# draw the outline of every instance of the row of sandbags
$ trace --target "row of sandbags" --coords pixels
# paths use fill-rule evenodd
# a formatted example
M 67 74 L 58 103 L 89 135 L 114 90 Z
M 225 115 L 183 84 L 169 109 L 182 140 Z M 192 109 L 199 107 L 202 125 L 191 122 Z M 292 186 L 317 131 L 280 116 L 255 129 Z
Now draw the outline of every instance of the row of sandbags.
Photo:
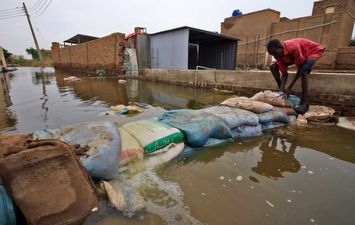
M 214 106 L 199 110 L 194 110 L 184 109 L 167 111 L 157 118 L 130 122 L 119 127 L 122 143 L 120 159 L 120 166 L 136 169 L 136 164 L 129 162 L 136 161 L 143 170 L 171 160 L 183 152 L 185 144 L 194 148 L 210 147 L 216 145 L 226 142 L 232 139 L 247 137 L 260 136 L 264 128 L 274 127 L 275 123 L 288 124 L 290 120 L 285 110 L 274 108 L 269 104 L 251 100 L 243 99 L 242 105 L 236 103 L 240 102 L 238 98 L 232 98 L 218 106 Z M 144 208 L 144 200 L 139 194 L 122 176 L 118 175 L 109 181 L 104 181 L 100 184 L 106 192 L 111 206 L 122 212 L 125 216 L 132 216 L 138 211 Z M 258 113 L 253 112 L 251 109 L 262 110 Z M 171 147 L 170 143 L 175 143 Z M 244 106 L 248 107 L 246 111 Z
M 237 138 L 257 136 L 262 135 L 263 130 L 287 124 L 291 121 L 292 105 L 279 105 L 279 108 L 264 102 L 242 97 L 229 98 L 219 105 L 199 110 L 173 110 L 164 112 L 161 116 L 155 118 L 133 121 L 118 125 L 108 121 L 101 121 L 81 123 L 63 127 L 58 129 L 40 129 L 33 133 L 31 143 L 36 139 L 40 139 L 39 144 L 29 146 L 24 142 L 26 156 L 23 156 L 21 151 L 10 154 L 13 160 L 1 160 L 0 164 L 6 173 L 0 175 L 5 177 L 5 185 L 10 195 L 23 211 L 27 220 L 34 224 L 41 224 L 43 215 L 48 215 L 47 219 L 53 224 L 57 224 L 56 216 L 51 217 L 50 215 L 60 215 L 64 218 L 68 218 L 68 224 L 88 214 L 93 207 L 97 205 L 96 196 L 91 193 L 94 188 L 90 179 L 85 175 L 86 171 L 96 180 L 107 180 L 102 182 L 111 203 L 118 209 L 125 212 L 141 208 L 142 203 L 130 188 L 118 181 L 117 175 L 120 168 L 127 167 L 132 167 L 130 162 L 135 161 L 139 162 L 143 170 L 169 161 L 181 154 L 186 144 L 195 148 L 210 147 Z M 71 215 L 68 211 L 77 211 L 70 208 L 80 201 L 84 193 L 89 196 L 85 204 L 80 205 L 83 213 L 79 216 Z M 37 152 L 42 148 L 51 149 L 54 153 L 47 158 Z M 32 201 L 37 201 L 38 208 L 26 208 Z M 21 190 L 22 194 L 13 192 L 14 185 Z M 19 174 L 12 172 L 24 167 L 23 173 Z M 19 177 L 15 183 L 11 183 L 14 176 Z M 76 178 L 83 183 L 71 183 Z M 77 156 L 81 163 L 73 158 L 73 153 Z M 21 200 L 17 195 L 28 197 Z M 49 208 L 50 201 L 56 202 Z M 88 191 L 81 193 L 77 193 L 82 189 Z M 29 196 L 42 196 L 35 199 Z M 27 156 L 28 160 L 19 160 Z M 64 194 L 68 198 L 59 198 Z M 83 165 L 85 170 L 79 168 Z M 67 160 L 62 162 L 63 157 Z M 271 93 L 266 93 L 267 97 Z

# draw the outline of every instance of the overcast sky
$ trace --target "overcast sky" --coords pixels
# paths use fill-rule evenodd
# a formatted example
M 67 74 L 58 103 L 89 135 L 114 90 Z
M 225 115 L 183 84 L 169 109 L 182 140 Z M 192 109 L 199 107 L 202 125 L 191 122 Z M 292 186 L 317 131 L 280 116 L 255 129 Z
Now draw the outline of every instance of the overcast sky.
M 49 49 L 52 42 L 62 42 L 66 39 L 78 33 L 101 37 L 115 32 L 132 33 L 135 26 L 139 26 L 146 27 L 149 33 L 152 33 L 185 25 L 207 30 L 220 32 L 220 24 L 226 17 L 230 17 L 234 9 L 240 9 L 243 13 L 247 13 L 267 8 L 271 8 L 280 11 L 282 16 L 294 18 L 311 15 L 314 0 L 299 0 L 295 1 L 283 0 L 163 0 L 46 0 L 25 0 L 27 7 L 33 15 L 33 23 L 38 40 L 41 48 Z M 1 14 L 4 10 L 22 6 L 23 0 L 0 0 L 0 47 L 1 46 L 16 54 L 26 55 L 25 49 L 34 45 L 26 17 L 19 17 L 5 20 L 1 18 Z M 42 6 L 46 1 L 47 3 L 52 2 L 45 11 L 38 17 L 34 16 L 39 14 L 45 9 L 45 5 L 41 8 L 36 6 Z M 33 8 L 38 10 L 30 10 Z

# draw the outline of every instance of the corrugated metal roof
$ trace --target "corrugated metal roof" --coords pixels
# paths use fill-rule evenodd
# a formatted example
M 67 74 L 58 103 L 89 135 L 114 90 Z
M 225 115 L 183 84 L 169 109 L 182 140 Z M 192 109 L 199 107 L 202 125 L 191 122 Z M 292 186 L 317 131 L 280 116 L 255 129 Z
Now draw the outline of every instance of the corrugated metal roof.
M 84 43 L 89 41 L 98 39 L 98 37 L 91 36 L 87 35 L 78 34 L 64 41 L 66 43 L 79 44 Z
M 158 32 L 157 33 L 149 34 L 152 35 L 152 36 L 164 33 L 171 32 L 179 30 L 187 29 L 191 31 L 193 31 L 197 33 L 206 34 L 204 35 L 212 36 L 216 38 L 221 38 L 236 41 L 241 40 L 236 38 L 235 38 L 224 35 L 217 33 L 200 29 L 187 26 L 183 26 L 181 27 L 175 28 Z

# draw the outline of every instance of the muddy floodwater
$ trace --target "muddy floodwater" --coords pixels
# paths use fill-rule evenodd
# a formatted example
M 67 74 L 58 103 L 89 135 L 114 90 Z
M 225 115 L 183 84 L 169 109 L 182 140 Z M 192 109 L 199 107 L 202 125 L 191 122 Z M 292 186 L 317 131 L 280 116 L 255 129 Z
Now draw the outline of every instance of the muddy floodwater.
M 136 179 L 143 184 L 139 190 L 147 204 L 147 210 L 128 219 L 114 209 L 107 207 L 107 202 L 101 201 L 99 211 L 89 216 L 83 224 L 88 225 L 141 224 L 197 224 L 224 225 L 285 224 L 289 225 L 310 224 L 328 225 L 341 224 L 355 225 L 355 132 L 333 126 L 311 125 L 307 126 L 291 126 L 266 132 L 262 137 L 238 140 L 228 144 L 204 150 L 184 152 L 181 156 L 156 170 L 143 172 Z M 98 115 L 113 105 L 140 102 L 162 107 L 166 109 L 189 108 L 195 109 L 217 104 L 233 94 L 214 90 L 198 90 L 134 80 L 130 80 L 124 85 L 118 83 L 116 79 L 98 79 L 94 77 L 85 77 L 79 82 L 67 82 L 62 79 L 73 74 L 48 68 L 20 68 L 15 73 L 0 74 L 0 133 L 29 133 L 38 128 L 53 128 L 77 122 L 101 119 Z

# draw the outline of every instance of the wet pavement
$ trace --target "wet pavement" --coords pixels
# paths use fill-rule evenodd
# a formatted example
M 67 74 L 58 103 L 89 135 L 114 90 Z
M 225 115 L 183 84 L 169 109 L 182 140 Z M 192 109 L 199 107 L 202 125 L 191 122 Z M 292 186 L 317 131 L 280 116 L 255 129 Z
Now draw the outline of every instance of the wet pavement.
M 154 171 L 143 173 L 133 178 L 141 183 L 139 190 L 147 202 L 147 212 L 135 216 L 129 219 L 124 217 L 114 209 L 106 207 L 107 203 L 102 201 L 98 212 L 86 218 L 85 225 L 142 224 L 264 224 L 354 224 L 355 213 L 355 132 L 333 126 L 311 125 L 307 126 L 291 126 L 267 132 L 263 137 L 239 140 L 219 147 L 196 151 L 186 151 L 178 158 Z M 4 75 L 0 74 L 1 83 L 0 94 L 0 133 L 16 132 L 29 133 L 40 127 L 52 128 L 77 122 L 100 119 L 99 114 L 113 105 L 126 104 L 130 101 L 147 103 L 168 109 L 181 108 L 200 108 L 218 103 L 232 95 L 212 90 L 198 90 L 134 80 L 129 80 L 126 85 L 119 84 L 116 79 L 98 79 L 94 77 L 83 78 L 81 82 L 65 82 L 63 78 L 72 75 L 62 71 L 55 71 L 50 68 L 20 68 L 16 72 Z

